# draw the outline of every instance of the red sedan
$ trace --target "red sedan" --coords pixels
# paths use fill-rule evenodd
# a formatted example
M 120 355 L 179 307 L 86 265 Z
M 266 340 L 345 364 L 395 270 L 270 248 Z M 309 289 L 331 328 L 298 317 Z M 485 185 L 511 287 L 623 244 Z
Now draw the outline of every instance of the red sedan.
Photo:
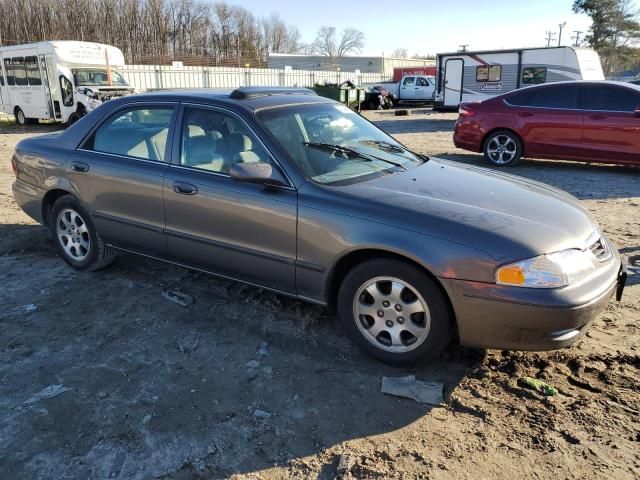
M 482 102 L 461 104 L 458 119 L 455 126 L 454 142 L 457 147 L 476 152 L 483 152 L 487 162 L 497 166 L 513 166 L 523 157 L 559 159 L 581 161 L 640 165 L 640 86 L 625 83 L 581 81 L 553 83 L 520 89 Z

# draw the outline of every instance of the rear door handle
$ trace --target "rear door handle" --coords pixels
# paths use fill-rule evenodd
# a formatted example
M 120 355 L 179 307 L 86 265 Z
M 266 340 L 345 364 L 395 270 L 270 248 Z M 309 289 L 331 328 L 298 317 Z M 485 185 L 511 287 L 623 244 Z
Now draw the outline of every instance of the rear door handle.
M 605 115 L 591 115 L 590 114 L 589 119 L 596 120 L 602 120 L 607 118 L 607 116 Z
M 519 115 L 517 116 L 524 117 L 531 117 L 535 114 L 528 112 L 522 112 L 517 114 Z
M 75 172 L 82 173 L 86 173 L 89 169 L 89 165 L 85 163 L 75 161 L 71 163 L 71 170 Z
M 198 190 L 196 186 L 188 183 L 180 182 L 174 182 L 173 185 L 174 192 L 180 194 L 189 195 L 193 195 L 197 194 Z

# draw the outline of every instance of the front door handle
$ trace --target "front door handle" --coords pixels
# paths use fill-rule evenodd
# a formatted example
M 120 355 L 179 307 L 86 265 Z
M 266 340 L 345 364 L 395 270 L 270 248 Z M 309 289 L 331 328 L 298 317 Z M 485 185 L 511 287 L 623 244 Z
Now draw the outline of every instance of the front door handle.
M 521 117 L 531 117 L 535 114 L 528 112 L 522 112 L 518 114 Z
M 590 114 L 589 119 L 594 120 L 603 120 L 607 118 L 607 116 L 605 115 L 591 115 Z
M 71 170 L 74 172 L 80 173 L 84 173 L 88 171 L 89 169 L 89 165 L 85 163 L 81 162 L 73 161 L 71 164 Z
M 197 194 L 198 190 L 196 186 L 188 183 L 182 182 L 173 182 L 173 188 L 175 193 L 187 195 L 193 195 Z

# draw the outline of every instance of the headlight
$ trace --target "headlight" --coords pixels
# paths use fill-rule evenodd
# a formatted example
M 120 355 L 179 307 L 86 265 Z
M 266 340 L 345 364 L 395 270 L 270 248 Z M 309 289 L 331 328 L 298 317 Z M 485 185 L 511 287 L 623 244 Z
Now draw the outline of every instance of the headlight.
M 595 271 L 598 265 L 597 259 L 590 252 L 571 249 L 551 254 L 544 255 L 500 267 L 496 271 L 496 283 L 502 285 L 535 288 L 554 288 L 563 287 L 580 281 Z

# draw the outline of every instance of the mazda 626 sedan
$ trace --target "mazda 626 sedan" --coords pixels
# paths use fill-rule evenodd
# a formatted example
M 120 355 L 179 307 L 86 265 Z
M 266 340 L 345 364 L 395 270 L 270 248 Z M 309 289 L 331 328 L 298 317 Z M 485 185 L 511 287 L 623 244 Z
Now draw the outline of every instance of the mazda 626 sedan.
M 224 93 L 213 91 L 171 91 L 130 96 L 109 101 L 60 134 L 40 136 L 19 142 L 13 159 L 15 200 L 30 216 L 49 227 L 62 258 L 77 270 L 98 270 L 112 262 L 118 250 L 137 253 L 286 294 L 310 302 L 334 307 L 346 331 L 358 345 L 382 361 L 403 362 L 440 354 L 454 334 L 464 346 L 509 349 L 553 349 L 574 343 L 615 293 L 622 295 L 625 275 L 619 254 L 578 199 L 553 187 L 500 173 L 423 156 L 412 152 L 346 107 L 304 89 L 244 89 Z

